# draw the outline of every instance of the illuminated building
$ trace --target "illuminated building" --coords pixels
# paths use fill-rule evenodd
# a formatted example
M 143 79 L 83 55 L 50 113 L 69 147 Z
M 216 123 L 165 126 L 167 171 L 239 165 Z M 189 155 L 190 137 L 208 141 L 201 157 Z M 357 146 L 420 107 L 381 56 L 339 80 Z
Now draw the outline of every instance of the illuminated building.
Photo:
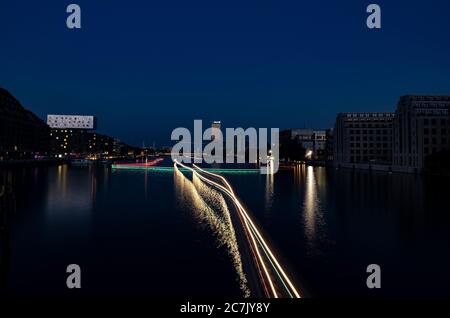
M 50 145 L 51 153 L 56 156 L 74 156 L 76 157 L 88 153 L 91 145 L 90 142 L 90 132 L 96 128 L 96 118 L 93 116 L 69 115 L 55 115 L 51 114 L 47 116 L 47 124 L 51 127 L 50 140 Z
M 105 135 L 93 132 L 87 134 L 88 138 L 88 148 L 87 153 L 92 156 L 97 158 L 115 156 L 114 152 L 115 146 L 115 141 L 112 137 Z

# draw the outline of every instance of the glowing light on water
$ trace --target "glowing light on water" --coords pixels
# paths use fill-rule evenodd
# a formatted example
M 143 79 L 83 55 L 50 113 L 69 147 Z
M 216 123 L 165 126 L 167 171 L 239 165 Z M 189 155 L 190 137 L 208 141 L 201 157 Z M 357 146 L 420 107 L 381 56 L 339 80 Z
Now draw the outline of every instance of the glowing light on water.
M 193 174 L 198 176 L 201 180 L 219 189 L 226 194 L 232 199 L 236 206 L 240 217 L 246 230 L 250 243 L 256 255 L 257 264 L 260 266 L 265 278 L 269 284 L 271 292 L 273 297 L 277 298 L 279 297 L 273 280 L 268 270 L 267 264 L 263 259 L 261 252 L 266 256 L 272 269 L 290 296 L 290 297 L 301 298 L 301 296 L 292 283 L 271 250 L 245 209 L 236 196 L 231 186 L 224 177 L 204 170 L 195 165 L 192 166 L 197 170 L 195 170 L 175 160 L 175 165 L 178 165 L 193 172 Z M 201 172 L 221 180 L 224 185 L 222 185 L 214 181 L 203 176 Z
M 133 165 L 125 164 L 113 164 L 112 167 L 113 169 L 130 170 L 147 170 L 157 172 L 168 172 L 173 173 L 174 167 L 157 166 L 145 165 L 141 165 L 131 164 Z M 261 170 L 257 169 L 229 169 L 211 168 L 206 170 L 217 173 L 232 174 L 259 174 Z M 191 171 L 185 168 L 178 167 L 179 171 L 185 171 L 183 172 Z
M 196 218 L 202 223 L 206 223 L 215 234 L 219 245 L 225 246 L 232 260 L 233 265 L 238 276 L 240 288 L 245 297 L 250 297 L 250 292 L 247 280 L 243 268 L 242 261 L 238 246 L 235 232 L 232 224 L 229 210 L 223 195 L 207 186 L 194 174 L 192 183 L 176 166 L 174 170 L 175 183 L 177 195 L 182 202 L 187 202 L 192 205 L 192 209 L 195 213 Z

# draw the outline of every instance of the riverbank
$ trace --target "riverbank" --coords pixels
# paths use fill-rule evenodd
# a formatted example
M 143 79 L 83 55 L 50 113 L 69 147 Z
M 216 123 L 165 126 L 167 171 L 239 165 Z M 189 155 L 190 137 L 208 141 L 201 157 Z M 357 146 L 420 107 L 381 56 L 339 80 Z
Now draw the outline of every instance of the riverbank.
M 353 164 L 347 163 L 337 164 L 333 164 L 329 162 L 317 161 L 303 161 L 301 162 L 281 162 L 280 165 L 281 168 L 285 168 L 298 165 L 299 164 L 304 164 L 308 166 L 319 167 L 324 167 L 338 169 L 342 169 L 360 171 L 371 171 L 383 173 L 413 174 L 420 175 L 450 176 L 450 171 L 440 170 L 433 171 L 431 170 L 420 170 L 412 168 L 398 166 L 378 164 Z
M 357 170 L 372 171 L 388 173 L 410 174 L 423 175 L 431 175 L 446 176 L 450 176 L 450 171 L 444 171 L 420 170 L 412 168 L 391 165 L 373 164 L 341 164 L 333 166 L 338 169 L 342 168 L 345 169 Z

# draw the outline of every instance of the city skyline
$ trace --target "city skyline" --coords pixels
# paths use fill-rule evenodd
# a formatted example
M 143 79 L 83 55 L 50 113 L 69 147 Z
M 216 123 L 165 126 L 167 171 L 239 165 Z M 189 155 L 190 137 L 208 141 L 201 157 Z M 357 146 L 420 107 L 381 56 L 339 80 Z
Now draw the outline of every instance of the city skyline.
M 64 24 L 66 15 L 64 6 L 51 6 L 46 0 L 21 6 L 21 2 L 8 1 L 2 4 L 0 27 L 5 30 L 4 39 L 8 45 L 0 52 L 2 72 L 0 85 L 13 93 L 24 106 L 43 118 L 48 114 L 75 113 L 95 115 L 102 119 L 98 130 L 135 145 L 156 143 L 166 145 L 173 128 L 189 125 L 193 119 L 220 120 L 228 126 L 248 126 L 290 128 L 295 127 L 332 128 L 337 112 L 342 111 L 392 111 L 400 96 L 410 94 L 447 94 L 450 81 L 450 45 L 444 40 L 450 24 L 445 15 L 450 4 L 437 0 L 433 8 L 422 6 L 420 1 L 378 2 L 383 9 L 383 29 L 371 31 L 365 27 L 365 6 L 357 3 L 331 3 L 326 5 L 289 3 L 283 7 L 271 2 L 253 7 L 231 3 L 223 4 L 198 1 L 193 8 L 180 2 L 170 6 L 137 3 L 126 7 L 116 1 L 105 7 L 97 3 L 79 1 L 83 14 L 83 25 L 81 30 L 68 30 Z M 411 17 L 422 17 L 411 22 Z

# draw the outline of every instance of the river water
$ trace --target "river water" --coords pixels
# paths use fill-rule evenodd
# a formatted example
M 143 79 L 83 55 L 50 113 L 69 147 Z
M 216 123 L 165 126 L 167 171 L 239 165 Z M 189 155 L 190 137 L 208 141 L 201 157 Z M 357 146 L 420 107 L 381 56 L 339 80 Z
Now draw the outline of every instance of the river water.
M 77 264 L 81 267 L 82 287 L 77 293 L 85 296 L 168 297 L 237 297 L 257 294 L 245 269 L 248 264 L 241 241 L 230 225 L 229 213 L 234 213 L 218 193 L 195 180 L 190 173 L 172 171 L 116 170 L 106 166 L 75 167 L 65 165 L 56 167 L 26 168 L 0 171 L 0 183 L 8 189 L 3 197 L 0 255 L 0 288 L 3 293 L 15 296 L 70 296 L 74 291 L 66 288 L 66 265 Z M 363 172 L 299 165 L 270 176 L 247 173 L 225 174 L 236 193 L 253 217 L 290 276 L 310 297 L 450 296 L 450 258 L 448 254 L 450 243 L 449 178 Z M 370 290 L 366 285 L 368 264 L 380 264 L 382 289 Z

